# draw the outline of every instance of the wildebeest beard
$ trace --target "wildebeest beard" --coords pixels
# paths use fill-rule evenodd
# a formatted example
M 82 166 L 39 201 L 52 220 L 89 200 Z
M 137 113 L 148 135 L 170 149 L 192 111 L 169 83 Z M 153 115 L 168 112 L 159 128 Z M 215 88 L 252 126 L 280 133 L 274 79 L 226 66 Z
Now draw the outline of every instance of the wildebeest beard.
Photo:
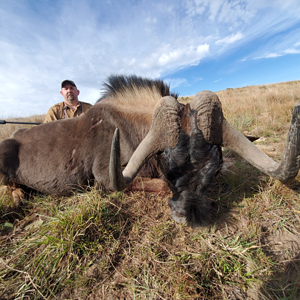
M 205 139 L 201 131 L 197 126 L 197 120 L 196 111 L 192 111 L 189 107 L 185 110 L 182 120 L 183 127 L 180 136 L 178 144 L 173 148 L 165 149 L 161 156 L 161 169 L 172 191 L 173 195 L 169 202 L 172 217 L 176 222 L 183 223 L 187 222 L 188 225 L 192 227 L 202 225 L 207 225 L 211 218 L 211 202 L 206 195 L 207 188 L 210 184 L 213 178 L 221 168 L 222 162 L 222 152 L 220 147 L 215 145 L 209 144 Z

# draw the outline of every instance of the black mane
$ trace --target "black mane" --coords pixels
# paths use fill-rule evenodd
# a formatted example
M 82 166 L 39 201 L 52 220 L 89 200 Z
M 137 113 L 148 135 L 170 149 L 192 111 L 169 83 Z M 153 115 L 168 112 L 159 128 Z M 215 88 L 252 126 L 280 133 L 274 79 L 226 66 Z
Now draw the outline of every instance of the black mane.
M 105 98 L 110 97 L 116 96 L 117 93 L 128 90 L 132 90 L 135 88 L 149 88 L 151 89 L 155 88 L 159 92 L 162 97 L 167 96 L 171 96 L 177 99 L 178 97 L 178 93 L 170 93 L 170 87 L 160 79 L 152 79 L 141 77 L 134 75 L 111 75 L 107 78 L 107 82 L 103 82 L 104 89 L 104 93 L 102 97 L 96 102 L 98 102 Z

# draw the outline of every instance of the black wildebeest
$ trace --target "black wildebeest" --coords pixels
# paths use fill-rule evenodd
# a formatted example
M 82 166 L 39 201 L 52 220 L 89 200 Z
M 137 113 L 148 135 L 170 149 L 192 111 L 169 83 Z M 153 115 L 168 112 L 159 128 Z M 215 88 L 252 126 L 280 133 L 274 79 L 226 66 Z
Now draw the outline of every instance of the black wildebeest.
M 0 143 L 0 179 L 3 184 L 21 184 L 44 193 L 55 194 L 68 194 L 79 187 L 94 183 L 107 189 L 124 190 L 138 174 L 149 178 L 161 177 L 167 182 L 173 194 L 169 202 L 172 217 L 179 222 L 186 222 L 192 226 L 204 224 L 208 218 L 210 210 L 210 202 L 205 195 L 205 191 L 222 164 L 221 145 L 236 152 L 261 171 L 282 181 L 294 178 L 299 171 L 300 141 L 299 121 L 300 115 L 300 104 L 296 104 L 282 161 L 278 164 L 262 152 L 242 134 L 232 127 L 223 116 L 221 104 L 216 94 L 206 91 L 198 93 L 190 104 L 184 105 L 178 102 L 175 95 L 170 95 L 169 87 L 160 80 L 151 80 L 133 76 L 110 76 L 105 86 L 105 95 L 85 114 L 76 118 L 56 121 L 16 132 L 9 138 Z

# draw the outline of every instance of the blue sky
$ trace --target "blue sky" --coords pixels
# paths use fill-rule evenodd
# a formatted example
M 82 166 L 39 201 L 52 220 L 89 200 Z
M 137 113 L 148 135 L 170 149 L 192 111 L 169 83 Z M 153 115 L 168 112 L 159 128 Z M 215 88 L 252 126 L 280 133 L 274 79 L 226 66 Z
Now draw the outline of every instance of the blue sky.
M 135 74 L 152 78 L 161 78 L 170 84 L 172 90 L 183 96 L 192 95 L 202 90 L 218 91 L 223 89 L 288 81 L 300 79 L 300 7 L 299 0 L 231 0 L 88 0 L 1 0 L 0 11 L 0 103 L 1 107 L 0 118 L 27 116 L 46 113 L 49 107 L 64 100 L 59 93 L 61 81 L 65 79 L 74 80 L 80 91 L 80 100 L 94 104 L 99 97 L 103 81 L 111 74 Z

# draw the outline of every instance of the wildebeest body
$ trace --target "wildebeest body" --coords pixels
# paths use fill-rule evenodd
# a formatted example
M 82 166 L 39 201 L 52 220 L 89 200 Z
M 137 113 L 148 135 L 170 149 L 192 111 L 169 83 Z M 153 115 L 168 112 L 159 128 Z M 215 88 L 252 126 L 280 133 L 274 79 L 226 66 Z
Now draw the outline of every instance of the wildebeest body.
M 119 128 L 122 134 L 122 164 L 126 165 L 132 154 L 149 130 L 151 123 L 153 110 L 146 107 L 135 112 L 136 107 L 141 99 L 137 98 L 128 102 L 126 107 L 113 98 L 107 97 L 96 104 L 85 114 L 77 118 L 54 121 L 14 133 L 12 138 L 0 143 L 0 173 L 3 184 L 13 182 L 27 186 L 44 193 L 53 194 L 68 194 L 74 190 L 95 182 L 100 186 L 111 189 L 108 170 L 111 142 L 115 128 Z M 154 159 L 147 164 L 142 171 L 150 177 L 158 177 Z M 158 101 L 162 97 L 157 90 L 156 97 Z M 9 149 L 6 148 L 9 143 Z

